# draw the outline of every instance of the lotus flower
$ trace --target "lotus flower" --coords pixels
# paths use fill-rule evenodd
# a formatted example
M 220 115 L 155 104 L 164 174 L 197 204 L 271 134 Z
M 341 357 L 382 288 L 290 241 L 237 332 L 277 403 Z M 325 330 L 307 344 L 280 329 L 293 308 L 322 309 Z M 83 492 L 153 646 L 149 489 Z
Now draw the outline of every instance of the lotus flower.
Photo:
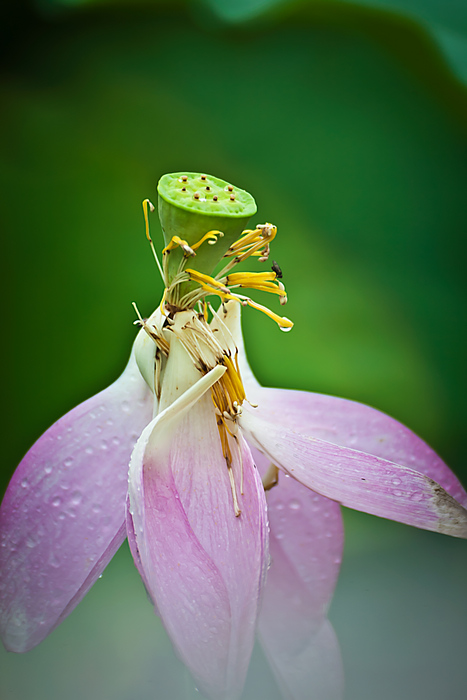
M 241 696 L 256 631 L 285 698 L 303 700 L 311 694 L 319 700 L 339 697 L 341 686 L 338 646 L 326 614 L 340 565 L 343 538 L 340 504 L 411 525 L 467 538 L 467 494 L 452 472 L 423 441 L 398 422 L 372 408 L 347 400 L 311 393 L 262 388 L 255 379 L 245 358 L 240 325 L 240 310 L 245 304 L 263 311 L 287 331 L 293 323 L 237 291 L 241 287 L 273 292 L 283 304 L 287 296 L 276 262 L 269 273 L 230 272 L 236 264 L 254 255 L 265 263 L 277 228 L 268 223 L 239 233 L 256 208 L 249 194 L 209 175 L 175 173 L 159 182 L 159 212 L 167 244 L 160 262 L 146 230 L 166 287 L 161 304 L 147 320 L 138 315 L 139 330 L 127 368 L 114 384 L 61 418 L 30 449 L 12 478 L 1 507 L 0 629 L 6 648 L 20 653 L 34 647 L 70 613 L 97 579 L 127 535 L 138 571 L 176 650 L 207 697 L 216 700 L 232 700 Z M 214 294 L 222 300 L 217 311 L 207 300 Z M 211 272 L 220 258 L 225 266 L 213 277 Z M 151 204 L 144 201 L 146 221 Z

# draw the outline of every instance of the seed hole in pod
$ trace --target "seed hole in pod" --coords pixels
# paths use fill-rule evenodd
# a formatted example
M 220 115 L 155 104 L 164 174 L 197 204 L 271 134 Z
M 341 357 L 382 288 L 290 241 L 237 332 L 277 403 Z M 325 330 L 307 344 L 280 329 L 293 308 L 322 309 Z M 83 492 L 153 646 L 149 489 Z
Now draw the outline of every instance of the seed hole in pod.
M 210 186 L 206 186 L 206 191 L 211 191 L 211 190 Z
M 199 193 L 197 192 L 196 191 L 193 195 L 193 198 L 196 200 L 198 200 L 200 197 Z
M 202 181 L 206 181 L 207 177 L 206 175 L 201 175 L 201 179 Z
M 184 175 L 180 177 L 180 181 L 183 182 L 187 182 L 188 179 L 186 175 Z
M 218 196 L 216 195 L 213 196 L 213 201 L 218 201 Z
M 182 187 L 181 190 L 182 192 L 186 192 L 186 187 Z
M 235 201 L 235 195 L 233 194 L 230 195 L 230 200 L 233 201 Z
M 232 185 L 228 185 L 226 189 L 228 190 L 226 191 L 233 192 L 234 188 Z

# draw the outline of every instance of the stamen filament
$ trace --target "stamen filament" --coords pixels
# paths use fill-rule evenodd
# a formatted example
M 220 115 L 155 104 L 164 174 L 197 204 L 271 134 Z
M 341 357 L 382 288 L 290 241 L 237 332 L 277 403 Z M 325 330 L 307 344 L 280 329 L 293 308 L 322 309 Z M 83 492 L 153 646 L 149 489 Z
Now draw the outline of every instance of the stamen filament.
M 213 230 L 208 232 L 196 243 L 191 246 L 192 250 L 197 250 L 201 245 L 204 241 L 208 240 L 208 243 L 212 245 L 217 242 L 217 237 L 223 237 L 224 233 L 218 230 Z
M 152 240 L 150 236 L 149 219 L 149 212 L 155 212 L 155 207 L 149 199 L 145 199 L 142 203 L 143 211 L 145 222 L 146 236 L 149 243 L 160 273 L 163 281 L 166 286 L 166 279 L 162 267 L 160 263 Z

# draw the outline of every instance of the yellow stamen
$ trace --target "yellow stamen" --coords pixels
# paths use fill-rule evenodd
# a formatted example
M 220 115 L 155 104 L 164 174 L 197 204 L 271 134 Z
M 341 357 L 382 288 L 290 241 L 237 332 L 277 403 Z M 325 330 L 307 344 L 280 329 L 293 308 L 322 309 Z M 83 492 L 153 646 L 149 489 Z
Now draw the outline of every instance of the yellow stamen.
M 259 253 L 265 259 L 267 259 L 268 248 L 270 242 L 275 238 L 278 228 L 271 224 L 267 223 L 266 224 L 257 226 L 255 230 L 245 230 L 240 238 L 229 248 L 224 257 L 236 257 L 237 262 L 243 261 L 250 256 Z M 267 251 L 259 251 L 264 245 L 267 249 Z
M 208 240 L 208 243 L 212 245 L 217 242 L 217 236 L 222 237 L 224 236 L 223 232 L 217 230 L 213 230 L 208 232 L 196 243 L 191 246 L 192 250 L 196 250 L 200 247 L 202 243 Z
M 273 312 L 268 308 L 257 303 L 250 299 L 245 298 L 246 303 L 251 307 L 263 312 L 264 313 L 277 323 L 282 330 L 289 330 L 294 326 L 293 322 L 289 319 L 285 317 L 281 317 Z
M 150 236 L 149 219 L 149 213 L 155 212 L 155 207 L 149 199 L 145 199 L 142 203 L 143 211 L 145 222 L 145 228 L 147 240 L 148 240 L 154 257 L 160 273 L 165 284 L 166 280 L 162 267 L 160 263 L 152 240 Z
M 193 249 L 189 246 L 187 242 L 178 236 L 173 236 L 171 240 L 167 246 L 162 251 L 163 255 L 172 250 L 178 246 L 180 246 L 183 250 L 186 255 L 190 255 L 192 256 L 196 255 Z
M 280 283 L 274 284 L 276 277 L 276 272 L 252 273 L 244 272 L 246 273 L 235 273 L 229 274 L 226 278 L 226 284 L 229 286 L 239 286 L 245 288 L 250 288 L 277 294 L 282 297 L 286 297 L 285 288 Z

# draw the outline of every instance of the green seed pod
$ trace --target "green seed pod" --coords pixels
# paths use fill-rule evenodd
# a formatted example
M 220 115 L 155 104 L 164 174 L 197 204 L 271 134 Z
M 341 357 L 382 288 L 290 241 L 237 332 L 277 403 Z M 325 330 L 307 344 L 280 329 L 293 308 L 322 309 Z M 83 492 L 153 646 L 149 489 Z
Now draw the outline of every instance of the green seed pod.
M 190 259 L 190 267 L 207 274 L 211 273 L 224 254 L 245 228 L 250 218 L 257 210 L 254 198 L 247 192 L 238 188 L 223 180 L 209 175 L 189 172 L 165 174 L 158 183 L 158 210 L 166 246 L 175 235 L 186 241 L 189 246 L 195 245 L 209 230 L 220 230 L 224 235 L 212 246 L 206 241 L 196 251 L 196 256 Z M 169 278 L 173 277 L 176 273 L 184 253 L 179 247 L 170 251 L 169 270 Z

